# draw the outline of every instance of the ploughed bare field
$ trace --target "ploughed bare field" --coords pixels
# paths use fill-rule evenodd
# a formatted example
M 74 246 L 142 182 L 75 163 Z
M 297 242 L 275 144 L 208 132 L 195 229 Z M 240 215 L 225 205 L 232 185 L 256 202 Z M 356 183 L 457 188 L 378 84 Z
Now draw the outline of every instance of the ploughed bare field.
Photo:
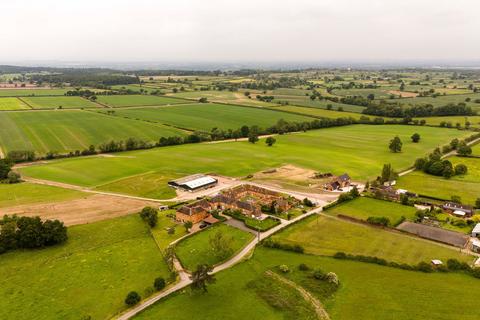
M 22 205 L 0 209 L 0 215 L 8 214 L 9 215 L 16 214 L 20 216 L 39 216 L 45 219 L 58 219 L 62 221 L 67 225 L 84 224 L 126 215 L 140 211 L 144 206 L 158 206 L 158 203 L 134 199 L 98 194 L 87 196 L 88 197 L 72 200 L 49 203 Z

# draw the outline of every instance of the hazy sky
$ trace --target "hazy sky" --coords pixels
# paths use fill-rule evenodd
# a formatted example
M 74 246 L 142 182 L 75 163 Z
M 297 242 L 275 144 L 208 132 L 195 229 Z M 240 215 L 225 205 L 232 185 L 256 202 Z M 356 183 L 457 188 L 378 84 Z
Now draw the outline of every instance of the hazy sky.
M 480 0 L 242 0 L 159 0 L 30 0 L 14 1 L 0 0 L 0 62 L 31 60 L 91 61 L 296 61 L 366 60 L 374 61 L 422 59 L 467 60 L 480 60 Z

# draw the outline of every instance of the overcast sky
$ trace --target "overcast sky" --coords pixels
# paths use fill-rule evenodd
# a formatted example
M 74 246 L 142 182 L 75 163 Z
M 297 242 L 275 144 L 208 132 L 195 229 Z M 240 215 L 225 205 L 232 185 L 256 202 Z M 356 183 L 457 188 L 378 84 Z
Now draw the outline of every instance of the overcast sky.
M 227 61 L 261 61 L 272 62 L 295 61 L 334 61 L 445 60 L 456 61 L 480 59 L 480 0 L 237 0 L 94 0 L 32 0 L 12 1 L 0 0 L 0 62 L 53 60 L 68 61 L 192 61 L 204 62 Z

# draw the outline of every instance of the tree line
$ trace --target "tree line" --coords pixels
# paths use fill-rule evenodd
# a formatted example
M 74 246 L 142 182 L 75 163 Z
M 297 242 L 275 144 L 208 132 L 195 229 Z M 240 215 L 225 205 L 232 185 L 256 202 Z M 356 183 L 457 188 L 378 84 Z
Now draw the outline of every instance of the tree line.
M 39 216 L 33 217 L 19 217 L 15 215 L 11 216 L 5 215 L 0 221 L 0 254 L 10 250 L 28 248 L 38 248 L 55 245 L 65 242 L 67 239 L 67 229 L 61 221 L 57 220 L 48 220 L 42 221 Z

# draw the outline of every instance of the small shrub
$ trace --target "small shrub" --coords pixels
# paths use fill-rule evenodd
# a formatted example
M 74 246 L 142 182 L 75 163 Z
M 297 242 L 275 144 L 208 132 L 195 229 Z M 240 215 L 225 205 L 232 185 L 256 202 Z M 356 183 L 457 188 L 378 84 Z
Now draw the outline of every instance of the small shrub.
M 166 283 L 165 279 L 159 277 L 154 280 L 154 288 L 158 291 L 159 291 L 165 288 L 166 284 Z
M 307 271 L 311 269 L 308 267 L 309 266 L 303 263 L 301 263 L 298 267 L 299 270 L 302 271 Z
M 339 280 L 338 277 L 335 273 L 331 272 L 330 272 L 326 274 L 325 279 L 326 279 L 328 283 L 333 284 L 336 286 L 340 285 L 339 284 Z
M 283 264 L 284 265 L 281 265 L 279 266 L 279 270 L 284 273 L 288 273 L 290 271 L 288 266 Z
M 318 280 L 324 280 L 326 276 L 326 275 L 322 270 L 318 269 L 313 272 L 313 277 Z
M 420 262 L 416 267 L 417 270 L 422 272 L 429 273 L 433 272 L 434 271 L 432 265 L 426 262 Z
M 129 305 L 127 306 L 132 306 L 137 304 L 141 299 L 140 295 L 135 291 L 130 291 L 132 292 L 129 292 L 125 300 L 125 304 Z

